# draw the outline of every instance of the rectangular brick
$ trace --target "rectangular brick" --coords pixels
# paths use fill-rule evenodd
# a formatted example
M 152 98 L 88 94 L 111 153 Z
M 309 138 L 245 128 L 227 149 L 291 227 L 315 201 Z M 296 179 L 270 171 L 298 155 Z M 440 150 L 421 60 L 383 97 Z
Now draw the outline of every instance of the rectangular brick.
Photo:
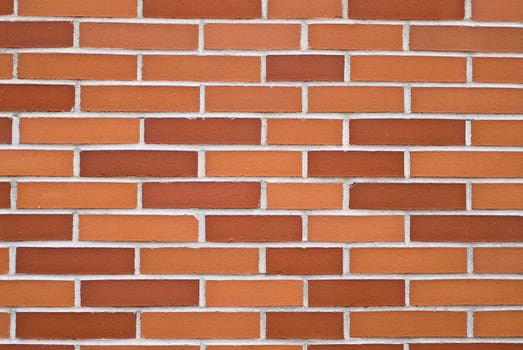
M 3 344 L 2 346 L 2 350 L 74 350 L 74 346 L 72 345 L 51 345 L 29 344 Z
M 342 209 L 343 187 L 341 183 L 269 183 L 267 186 L 267 206 L 271 209 Z
M 303 306 L 303 282 L 296 280 L 252 280 L 228 281 L 208 280 L 206 283 L 206 305 L 210 307 L 217 306 L 231 306 L 235 307 L 252 306 Z
M 508 83 L 523 84 L 523 59 L 519 58 L 488 57 L 487 57 L 473 57 L 473 80 L 477 82 L 494 83 Z
M 267 81 L 343 81 L 345 68 L 344 61 L 344 56 L 340 55 L 268 55 L 266 58 Z
M 205 108 L 207 112 L 302 112 L 302 100 L 301 89 L 296 87 L 276 87 L 254 86 L 245 87 L 237 86 L 211 86 L 205 88 L 206 97 Z
M 10 118 L 0 118 L 0 144 L 11 144 L 12 140 L 12 119 Z
M 184 0 L 145 0 L 143 5 L 144 17 L 167 18 L 213 18 L 242 19 L 261 18 L 262 12 L 260 0 L 191 0 L 190 5 Z
M 10 208 L 11 206 L 11 184 L 8 182 L 0 182 L 0 208 Z
M 39 22 L 28 22 L 10 21 L 12 22 L 2 21 L 0 25 L 0 47 L 7 48 L 65 48 L 73 46 L 73 22 L 51 22 L 47 21 Z
M 523 248 L 517 248 L 504 247 L 494 248 L 483 248 L 479 247 L 474 249 L 474 273 L 515 273 L 519 274 L 523 273 Z
M 342 252 L 341 248 L 267 248 L 266 253 L 266 266 L 267 274 L 300 275 L 334 275 L 342 273 Z
M 513 343 L 441 343 L 439 344 L 410 344 L 410 349 L 415 350 L 518 350 L 521 344 Z
M 356 24 L 311 24 L 308 31 L 309 33 L 308 41 L 310 49 L 337 50 L 402 50 L 402 26 L 396 25 Z
M 310 151 L 308 154 L 308 175 L 311 177 L 403 177 L 404 172 L 403 152 L 388 152 L 378 151 L 374 152 L 360 151 Z
M 350 0 L 348 10 L 349 18 L 374 20 L 374 19 L 397 20 L 464 20 L 465 10 L 464 0 L 377 0 L 370 2 L 366 0 Z
M 75 87 L 71 85 L 56 85 L 18 84 L 0 84 L 0 111 L 38 111 L 61 112 L 69 112 L 73 110 L 74 102 Z M 0 22 L 0 33 L 2 24 Z M 30 100 L 26 96 L 31 96 Z
M 13 0 L 0 0 L 0 15 L 9 15 L 13 14 L 14 10 L 14 5 Z
M 388 216 L 376 215 L 354 216 L 321 216 L 313 215 L 308 217 L 308 241 L 349 242 L 392 242 L 404 240 L 404 220 L 403 216 Z
M 204 28 L 205 30 L 205 49 L 226 50 L 255 50 L 270 49 L 274 50 L 295 49 L 300 49 L 300 43 L 301 31 L 299 25 L 291 24 L 206 24 Z
M 325 345 L 321 344 L 310 344 L 308 347 L 309 350 L 403 350 L 403 344 L 329 344 Z
M 0 313 L 0 338 L 8 338 L 10 335 L 10 313 Z
M 72 239 L 72 232 L 73 220 L 72 215 L 58 214 L 0 214 L 0 240 L 5 241 L 44 241 L 48 240 L 57 241 L 66 241 Z
M 272 118 L 267 121 L 267 143 L 277 145 L 342 145 L 343 124 L 343 120 L 315 119 L 288 119 Z
M 521 1 L 517 0 L 498 0 L 494 1 L 484 0 L 473 0 L 472 5 L 472 19 L 478 21 L 508 21 L 519 22 L 523 21 L 523 9 Z
M 309 280 L 308 289 L 309 306 L 313 307 L 356 306 L 401 306 L 405 305 L 405 288 L 403 280 Z
M 0 175 L 5 176 L 73 176 L 73 151 L 67 151 L 12 150 L 0 150 Z
M 479 337 L 519 337 L 523 336 L 523 311 L 517 310 L 519 311 L 479 311 L 474 313 L 474 336 Z
M 4 53 L 0 54 L 0 79 L 11 79 L 13 76 L 13 55 L 9 54 L 2 54 Z
M 523 209 L 523 184 L 473 184 L 472 189 L 472 208 L 477 209 Z
M 9 271 L 9 258 L 10 260 L 9 248 L 0 248 L 0 274 L 7 274 Z
M 60 0 L 20 0 L 18 4 L 18 13 L 22 16 L 46 16 L 69 17 L 136 17 L 137 13 L 136 0 L 112 0 L 108 3 L 102 0 L 70 0 L 66 1 Z
M 339 312 L 268 312 L 266 315 L 267 328 L 266 332 L 269 339 L 286 339 L 290 338 L 303 339 L 343 339 L 343 313 Z
M 520 136 L 523 135 L 523 120 L 476 120 L 472 122 L 472 138 L 471 140 L 473 145 L 486 146 L 523 146 L 523 138 Z
M 364 112 L 368 113 L 383 112 L 403 112 L 404 108 L 403 97 L 403 89 L 398 87 L 378 87 L 356 86 L 324 86 L 320 87 L 313 87 L 309 88 L 309 111 L 313 113 L 318 112 Z
M 205 154 L 205 170 L 206 176 L 236 176 L 249 177 L 292 176 L 294 177 L 302 175 L 302 156 L 301 152 L 282 151 L 207 151 Z
M 9 280 L 7 281 L 0 281 L 0 305 L 4 307 L 57 307 L 61 306 L 66 307 L 72 307 L 74 304 L 74 282 L 70 281 L 52 281 L 30 280 Z
M 339 0 L 323 0 L 319 2 L 316 0 L 270 0 L 268 4 L 268 17 L 271 19 L 275 19 L 279 18 L 283 19 L 287 18 L 291 19 L 320 18 L 340 18 L 342 15 L 342 2 Z

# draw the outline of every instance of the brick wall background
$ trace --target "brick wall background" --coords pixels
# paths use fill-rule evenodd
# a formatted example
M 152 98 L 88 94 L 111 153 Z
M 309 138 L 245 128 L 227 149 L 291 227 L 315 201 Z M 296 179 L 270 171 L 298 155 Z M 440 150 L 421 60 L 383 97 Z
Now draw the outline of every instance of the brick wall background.
M 0 0 L 0 349 L 37 350 L 164 350 L 523 350 L 523 0 Z

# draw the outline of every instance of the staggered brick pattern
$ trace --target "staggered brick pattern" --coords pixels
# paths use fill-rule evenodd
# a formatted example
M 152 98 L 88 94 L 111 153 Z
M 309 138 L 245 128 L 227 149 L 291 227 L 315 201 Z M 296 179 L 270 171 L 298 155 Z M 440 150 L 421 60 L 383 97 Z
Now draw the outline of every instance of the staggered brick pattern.
M 523 0 L 0 0 L 0 350 L 523 350 Z

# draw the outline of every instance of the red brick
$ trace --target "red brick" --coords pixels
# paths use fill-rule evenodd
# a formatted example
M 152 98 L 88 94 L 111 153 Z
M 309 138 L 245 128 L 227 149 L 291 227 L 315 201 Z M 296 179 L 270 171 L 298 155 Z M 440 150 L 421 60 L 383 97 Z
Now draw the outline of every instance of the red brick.
M 472 19 L 478 21 L 510 21 L 519 22 L 523 21 L 523 9 L 521 1 L 517 0 L 498 0 L 494 1 L 484 0 L 473 0 L 472 5 Z
M 342 15 L 342 4 L 340 0 L 323 0 L 319 2 L 316 0 L 270 0 L 268 4 L 268 18 L 299 18 L 340 18 Z
M 73 46 L 73 26 L 72 22 L 50 22 L 46 21 L 40 22 L 9 22 L 5 21 L 0 23 L 0 47 L 11 48 L 64 48 Z
M 206 100 L 206 104 L 205 108 L 207 112 L 302 112 L 301 89 L 294 87 L 279 87 L 251 86 L 247 87 L 237 86 L 211 86 L 205 88 Z
M 517 310 L 519 311 L 479 311 L 474 313 L 474 336 L 479 337 L 519 337 L 523 336 L 523 311 Z
M 473 184 L 472 189 L 472 209 L 523 209 L 523 184 Z
M 334 275 L 342 273 L 342 250 L 337 248 L 267 248 L 266 255 L 266 262 L 267 274 L 302 275 Z
M 10 313 L 0 313 L 0 338 L 8 338 L 10 335 Z
M 35 111 L 66 112 L 72 111 L 74 104 L 75 87 L 71 85 L 61 85 L 11 84 L 2 84 L 0 87 L 0 110 L 7 111 Z M 31 96 L 30 100 L 26 96 Z
M 266 314 L 267 322 L 267 338 L 272 339 L 288 338 L 305 339 L 343 339 L 343 313 L 339 312 L 269 312 Z
M 523 146 L 523 138 L 521 137 L 523 134 L 523 121 L 519 120 L 476 120 L 472 122 L 472 145 L 493 146 Z
M 51 345 L 29 344 L 3 344 L 2 346 L 2 350 L 74 350 L 74 346 L 72 345 Z
M 11 204 L 11 184 L 7 182 L 0 182 L 0 208 L 10 208 Z
M 366 0 L 351 0 L 349 3 L 349 18 L 374 20 L 375 19 L 398 20 L 460 20 L 464 19 L 464 0 L 376 0 L 370 2 Z
M 309 27 L 309 47 L 313 49 L 338 50 L 402 50 L 402 26 L 396 25 L 355 24 L 311 24 Z
M 340 55 L 270 55 L 266 57 L 267 81 L 344 81 L 344 56 Z
M 405 305 L 405 288 L 403 280 L 310 280 L 308 286 L 309 305 L 312 307 L 331 306 L 401 306 Z
M 335 344 L 321 345 L 311 344 L 307 346 L 309 350 L 403 350 L 403 344 Z
M 284 145 L 342 145 L 343 124 L 342 120 L 316 119 L 280 119 L 272 118 L 268 120 L 267 139 L 267 144 Z
M 9 15 L 13 14 L 14 10 L 13 12 L 14 7 L 13 0 L 0 0 L 0 15 Z
M 267 196 L 268 208 L 273 209 L 342 209 L 343 188 L 341 183 L 269 183 L 267 186 Z
M 56 214 L 46 214 L 42 215 L 36 214 L 0 214 L 0 240 L 7 241 L 66 241 L 72 239 L 72 228 L 73 222 L 72 215 Z
M 504 83 L 512 83 L 519 84 L 523 83 L 523 59 L 519 58 L 486 57 L 473 57 L 473 80 L 479 82 L 484 82 L 489 83 L 493 82 Z
M 383 87 L 351 86 L 325 86 L 321 87 L 313 87 L 309 88 L 309 112 L 365 112 L 369 113 L 380 112 L 403 112 L 404 108 L 403 97 L 403 89 L 398 87 Z
M 34 16 L 83 17 L 136 17 L 137 13 L 136 0 L 113 0 L 109 3 L 103 0 L 69 0 L 64 2 L 63 0 L 20 0 L 18 6 L 18 13 L 22 16 Z
M 10 54 L 0 54 L 0 79 L 11 79 L 13 76 L 13 56 Z M 1 2 L 0 5 L 1 7 Z
M 10 118 L 0 118 L 0 144 L 11 144 L 12 140 L 12 119 Z
M 9 248 L 0 248 L 0 274 L 7 274 L 9 271 L 9 258 L 10 260 Z
M 13 307 L 29 307 L 33 306 L 38 307 L 72 307 L 74 304 L 74 282 L 70 281 L 53 281 L 31 280 L 9 280 L 7 281 L 0 281 L 0 305 L 4 307 L 10 306 Z
M 73 152 L 69 151 L 50 151 L 28 150 L 0 150 L 0 175 L 5 176 L 11 176 L 15 175 L 22 176 L 73 176 Z
M 513 343 L 466 343 L 442 343 L 438 344 L 409 344 L 411 350 L 518 350 L 521 346 L 521 344 Z
M 481 248 L 479 247 L 474 249 L 474 273 L 523 273 L 523 248 L 518 248 L 503 247 L 495 248 Z
M 254 18 L 261 18 L 261 2 L 257 0 L 191 0 L 190 5 L 184 0 L 144 0 L 144 17 L 175 18 L 225 18 L 229 19 Z
M 308 175 L 314 177 L 400 177 L 404 176 L 403 153 L 399 152 L 383 152 L 351 151 L 347 152 L 343 151 L 312 151 L 308 153 Z
M 207 151 L 205 154 L 205 170 L 206 176 L 241 176 L 245 177 L 276 176 L 302 176 L 302 152 L 280 151 Z
M 270 49 L 274 50 L 293 49 L 299 49 L 301 32 L 299 25 L 289 24 L 205 24 L 205 49 L 210 49 L 225 50 L 229 49 L 236 50 L 255 50 Z
M 392 242 L 404 240 L 404 218 L 401 216 L 376 216 L 372 215 L 358 216 L 318 216 L 314 215 L 308 217 L 308 237 L 309 241 L 350 242 Z

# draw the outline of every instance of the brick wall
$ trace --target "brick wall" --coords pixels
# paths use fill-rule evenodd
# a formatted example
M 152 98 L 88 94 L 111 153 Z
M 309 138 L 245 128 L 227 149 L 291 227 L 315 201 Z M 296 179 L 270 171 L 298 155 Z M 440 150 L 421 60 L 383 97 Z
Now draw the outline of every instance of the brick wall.
M 522 0 L 0 0 L 0 349 L 13 350 L 418 350 L 522 350 L 523 344 L 523 6 Z

